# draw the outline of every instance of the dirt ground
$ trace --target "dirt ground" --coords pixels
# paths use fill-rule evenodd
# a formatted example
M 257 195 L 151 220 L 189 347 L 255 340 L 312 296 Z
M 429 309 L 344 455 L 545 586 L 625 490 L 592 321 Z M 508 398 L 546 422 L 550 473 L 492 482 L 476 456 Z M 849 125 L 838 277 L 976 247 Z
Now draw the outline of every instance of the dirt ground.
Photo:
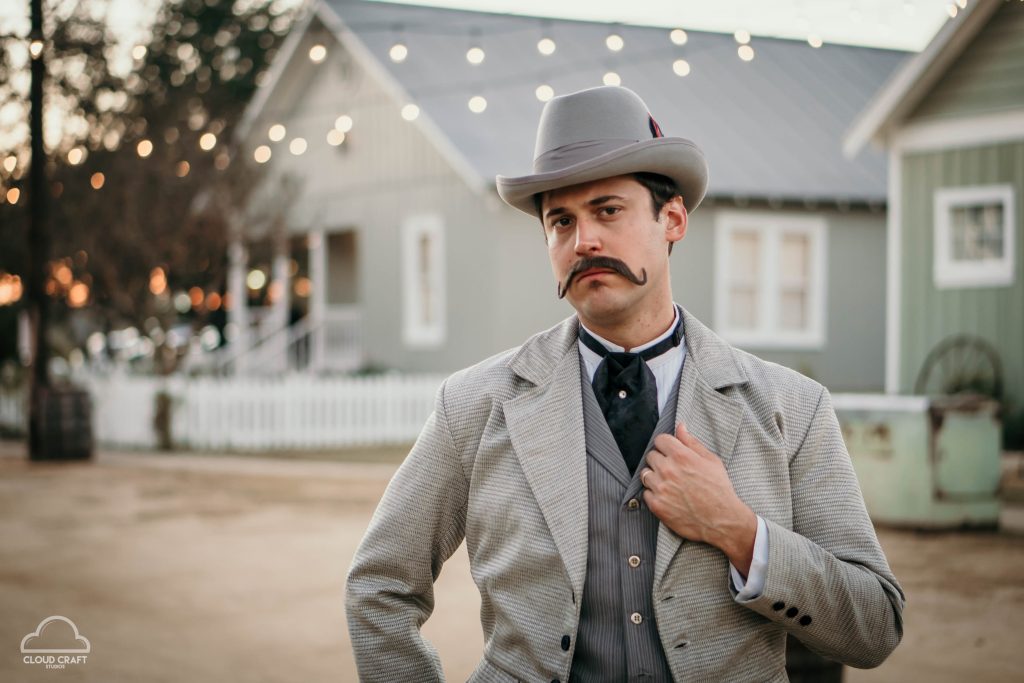
M 386 463 L 335 462 L 218 456 L 105 453 L 83 464 L 29 464 L 20 443 L 5 442 L 0 451 L 0 681 L 180 682 L 233 681 L 255 682 L 354 681 L 356 676 L 344 620 L 343 585 L 349 561 L 399 456 L 393 453 L 374 454 Z M 888 661 L 873 671 L 847 670 L 846 681 L 1012 681 L 1024 676 L 1024 537 L 992 533 L 916 533 L 882 530 L 879 537 L 909 597 L 904 641 Z M 437 609 L 424 630 L 439 651 L 450 681 L 466 680 L 483 647 L 477 617 L 479 601 L 463 547 L 446 565 L 436 588 Z M 55 670 L 24 662 L 20 643 L 42 620 L 54 614 L 69 618 L 92 645 L 86 661 Z

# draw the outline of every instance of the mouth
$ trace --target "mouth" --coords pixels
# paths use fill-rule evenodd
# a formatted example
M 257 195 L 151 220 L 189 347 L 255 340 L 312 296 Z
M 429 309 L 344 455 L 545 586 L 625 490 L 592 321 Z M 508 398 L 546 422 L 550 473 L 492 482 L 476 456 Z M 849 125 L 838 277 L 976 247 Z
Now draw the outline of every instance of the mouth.
M 594 269 L 589 269 L 579 274 L 576 279 L 578 281 L 582 281 L 590 277 L 595 276 L 606 274 L 614 274 L 615 271 L 609 269 L 599 268 L 592 268 Z

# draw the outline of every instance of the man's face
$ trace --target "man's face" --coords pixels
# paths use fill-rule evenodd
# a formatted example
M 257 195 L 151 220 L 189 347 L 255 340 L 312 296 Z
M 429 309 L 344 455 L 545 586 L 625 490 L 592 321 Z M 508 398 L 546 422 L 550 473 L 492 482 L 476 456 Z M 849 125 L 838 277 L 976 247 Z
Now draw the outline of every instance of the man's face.
M 541 213 L 552 269 L 560 290 L 586 323 L 597 325 L 614 325 L 636 316 L 648 314 L 671 303 L 671 287 L 668 274 L 668 244 L 683 238 L 686 228 L 686 212 L 679 197 L 669 200 L 656 218 L 653 213 L 650 192 L 630 175 L 609 178 L 547 192 L 541 204 Z

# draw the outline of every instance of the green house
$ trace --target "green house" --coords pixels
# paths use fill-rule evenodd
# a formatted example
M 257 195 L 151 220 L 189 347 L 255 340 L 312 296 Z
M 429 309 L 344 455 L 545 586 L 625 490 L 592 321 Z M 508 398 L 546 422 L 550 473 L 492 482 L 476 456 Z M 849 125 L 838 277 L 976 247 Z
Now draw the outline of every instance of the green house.
M 1024 256 L 1021 199 L 1024 194 L 1024 1 L 978 0 L 948 22 L 923 51 L 898 70 L 851 127 L 844 139 L 844 151 L 852 158 L 870 143 L 888 150 L 887 287 L 885 389 L 891 394 L 928 393 L 971 386 L 986 392 L 1001 392 L 1008 426 L 1024 421 L 1024 285 L 1020 267 Z

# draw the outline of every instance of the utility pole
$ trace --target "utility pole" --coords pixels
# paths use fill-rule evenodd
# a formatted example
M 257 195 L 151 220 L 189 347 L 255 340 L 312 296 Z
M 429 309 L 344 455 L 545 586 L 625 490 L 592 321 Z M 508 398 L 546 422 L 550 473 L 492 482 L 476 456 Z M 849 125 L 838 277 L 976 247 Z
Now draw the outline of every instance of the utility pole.
M 33 334 L 33 345 L 29 403 L 29 452 L 31 460 L 46 458 L 41 451 L 44 445 L 41 432 L 44 397 L 50 384 L 48 374 L 49 356 L 46 339 L 49 317 L 48 298 L 45 292 L 46 266 L 50 249 L 46 179 L 46 159 L 43 137 L 43 84 L 45 76 L 45 59 L 42 0 L 30 0 L 31 14 L 30 48 L 31 68 L 30 105 L 30 133 L 31 155 L 29 166 L 29 204 L 28 267 L 26 291 Z
M 49 321 L 49 298 L 45 292 L 46 270 L 51 248 L 48 214 L 49 190 L 46 177 L 47 162 L 43 134 L 43 103 L 46 55 L 43 28 L 42 0 L 30 0 L 31 21 L 30 44 L 31 77 L 30 96 L 30 130 L 31 148 L 29 188 L 29 215 L 27 297 L 34 336 L 29 396 L 29 460 L 77 459 L 90 457 L 92 450 L 91 407 L 88 392 L 51 386 L 48 370 L 50 356 L 46 338 Z

